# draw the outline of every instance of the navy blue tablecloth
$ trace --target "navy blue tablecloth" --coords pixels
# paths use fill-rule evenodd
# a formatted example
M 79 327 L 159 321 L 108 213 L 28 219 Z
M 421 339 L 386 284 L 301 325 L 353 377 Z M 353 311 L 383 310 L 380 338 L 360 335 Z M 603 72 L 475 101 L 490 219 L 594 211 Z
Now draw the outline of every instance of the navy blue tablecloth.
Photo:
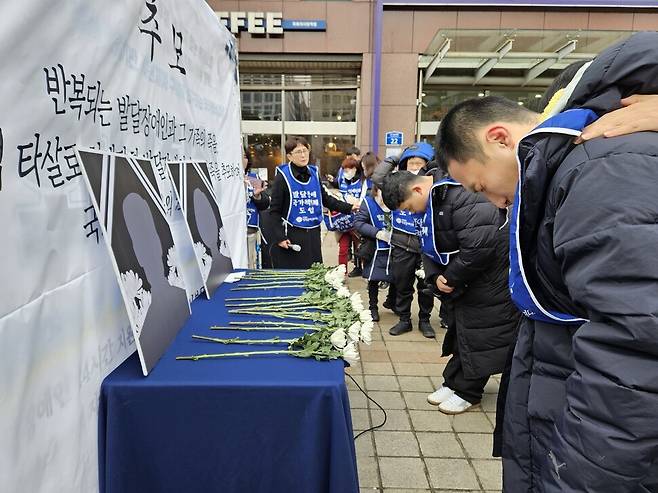
M 105 378 L 101 388 L 99 415 L 99 476 L 101 493 L 232 493 L 280 492 L 291 493 L 358 493 L 356 460 L 350 411 L 342 360 L 325 362 L 279 355 L 195 361 L 176 361 L 175 356 L 235 351 L 270 350 L 273 346 L 224 345 L 191 339 L 192 334 L 220 337 L 266 338 L 277 336 L 287 338 L 303 332 L 245 332 L 208 330 L 211 325 L 228 325 L 229 316 L 224 305 L 224 298 L 299 294 L 302 290 L 250 291 L 230 292 L 231 284 L 223 284 L 211 300 L 196 300 L 192 306 L 192 315 L 168 350 L 148 377 L 143 377 L 136 353 Z M 247 320 L 259 317 L 233 316 L 232 320 Z

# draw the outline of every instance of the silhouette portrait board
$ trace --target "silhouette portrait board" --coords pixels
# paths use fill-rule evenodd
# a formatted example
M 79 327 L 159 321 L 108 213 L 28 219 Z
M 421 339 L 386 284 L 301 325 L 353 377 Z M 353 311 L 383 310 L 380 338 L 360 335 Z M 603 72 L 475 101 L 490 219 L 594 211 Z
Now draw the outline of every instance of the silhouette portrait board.
M 113 263 L 132 328 L 144 376 L 151 371 L 190 315 L 190 306 L 183 279 L 176 270 L 180 263 L 162 200 L 144 167 L 131 158 L 123 155 L 78 149 L 76 153 L 84 171 L 85 178 Z
M 207 293 L 210 297 L 233 269 L 230 253 L 219 207 L 219 202 L 212 186 L 207 164 L 203 162 L 170 162 L 168 164 L 176 191 L 190 230 L 195 251 L 207 289 Z
M 177 285 L 186 289 L 190 302 L 203 293 L 207 295 L 208 291 L 201 273 L 201 267 L 196 256 L 191 234 L 185 216 L 178 200 L 178 196 L 173 184 L 170 173 L 165 160 L 150 160 L 131 158 L 142 170 L 153 186 L 154 193 L 158 194 L 165 212 L 173 238 L 179 264 L 171 264 L 170 277 L 173 285 Z

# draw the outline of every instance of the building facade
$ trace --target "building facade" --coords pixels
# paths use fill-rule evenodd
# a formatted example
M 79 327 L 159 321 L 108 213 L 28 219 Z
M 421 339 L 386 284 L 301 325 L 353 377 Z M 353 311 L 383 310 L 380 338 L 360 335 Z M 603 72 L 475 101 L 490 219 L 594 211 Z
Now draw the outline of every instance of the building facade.
M 342 0 L 327 1 L 305 0 L 208 0 L 209 5 L 237 36 L 242 100 L 242 131 L 256 167 L 272 169 L 284 159 L 283 143 L 287 135 L 304 135 L 311 143 L 314 161 L 320 164 L 323 173 L 334 173 L 343 158 L 346 148 L 355 144 L 364 151 L 374 150 L 381 158 L 418 139 L 432 140 L 441 118 L 452 105 L 465 98 L 499 94 L 532 108 L 556 73 L 574 61 L 593 58 L 599 51 L 639 30 L 658 30 L 658 9 L 648 1 L 578 1 L 579 8 L 566 1 L 532 2 L 533 7 L 513 6 L 521 2 L 481 2 L 428 0 Z M 402 133 L 401 139 L 386 139 L 387 132 Z

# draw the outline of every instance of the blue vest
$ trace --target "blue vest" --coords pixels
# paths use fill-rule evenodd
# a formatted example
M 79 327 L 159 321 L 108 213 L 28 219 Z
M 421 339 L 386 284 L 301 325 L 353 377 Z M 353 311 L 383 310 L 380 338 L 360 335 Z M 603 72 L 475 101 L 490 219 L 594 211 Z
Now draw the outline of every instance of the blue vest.
M 392 225 L 393 229 L 412 235 L 417 235 L 422 223 L 423 215 L 401 210 L 392 210 Z
M 451 255 L 456 253 L 460 250 L 449 252 L 440 252 L 437 246 L 437 240 L 436 231 L 434 223 L 433 204 L 432 196 L 435 189 L 443 185 L 460 186 L 462 185 L 451 178 L 446 178 L 434 183 L 430 191 L 425 212 L 423 216 L 422 225 L 420 231 L 421 251 L 435 262 L 444 265 L 448 265 Z
M 579 324 L 589 321 L 569 314 L 558 312 L 542 306 L 539 302 L 526 278 L 522 253 L 519 237 L 520 223 L 521 219 L 520 215 L 522 200 L 521 187 L 524 177 L 524 171 L 519 155 L 517 159 L 519 170 L 519 182 L 517 187 L 510 220 L 510 263 L 509 286 L 512 299 L 521 312 L 527 317 L 534 320 L 558 324 Z M 542 133 L 570 135 L 575 137 L 580 135 L 583 128 L 599 117 L 593 111 L 585 109 L 574 109 L 562 112 L 543 122 L 526 136 Z
M 370 196 L 365 196 L 365 203 L 368 211 L 371 224 L 379 230 L 385 230 L 387 227 L 385 220 L 386 213 L 376 201 L 375 199 Z M 384 241 L 377 239 L 376 242 L 376 246 L 377 250 L 390 250 L 390 244 Z
M 355 214 L 346 214 L 338 212 L 330 212 L 330 215 L 324 215 L 324 219 L 325 225 L 328 230 L 333 231 L 345 232 L 354 229 Z
M 308 166 L 311 176 L 308 182 L 304 183 L 297 180 L 292 174 L 290 168 L 290 164 L 279 165 L 277 169 L 282 175 L 286 181 L 290 192 L 289 208 L 286 218 L 287 223 L 300 228 L 311 229 L 320 225 L 322 221 L 322 190 L 317 167 L 310 165 Z
M 247 204 L 246 215 L 247 213 L 247 226 L 257 228 L 259 227 L 259 212 L 251 197 L 253 196 L 253 187 L 248 184 L 247 191 L 250 198 Z M 258 174 L 250 172 L 246 175 L 254 178 L 258 178 Z
M 345 232 L 354 229 L 355 214 L 346 214 L 336 212 L 324 217 L 325 226 L 331 231 Z M 356 198 L 360 198 L 361 194 L 362 186 L 361 180 L 348 184 L 342 173 L 343 168 L 340 168 L 338 180 L 339 184 L 339 188 L 342 193 L 343 197 L 350 195 Z
M 339 188 L 343 195 L 351 195 L 356 198 L 360 198 L 361 194 L 362 186 L 362 181 L 358 180 L 352 183 L 347 183 L 347 180 L 342 177 L 339 180 Z

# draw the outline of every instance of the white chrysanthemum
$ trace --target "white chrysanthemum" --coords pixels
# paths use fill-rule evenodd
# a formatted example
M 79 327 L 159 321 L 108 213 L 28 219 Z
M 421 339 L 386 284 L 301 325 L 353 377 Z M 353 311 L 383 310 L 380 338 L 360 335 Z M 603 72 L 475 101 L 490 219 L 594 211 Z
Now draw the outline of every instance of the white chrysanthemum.
M 150 292 L 144 289 L 142 280 L 134 271 L 130 270 L 120 276 L 129 304 L 129 308 L 135 327 L 136 334 L 138 338 L 152 300 Z
M 360 321 L 363 322 L 373 322 L 372 316 L 370 310 L 362 310 L 359 314 Z
M 360 333 L 361 327 L 359 322 L 354 322 L 348 329 L 348 334 L 351 340 L 355 342 L 358 342 L 360 338 Z
M 126 295 L 129 299 L 135 298 L 139 292 L 142 288 L 142 280 L 136 273 L 131 270 L 121 274 L 121 279 Z
M 180 288 L 185 290 L 185 285 L 181 273 L 180 269 L 177 264 L 178 257 L 174 246 L 169 248 L 167 255 L 167 262 L 169 269 L 167 278 L 168 282 L 171 286 Z
M 347 271 L 346 264 L 340 264 L 333 270 L 338 273 L 339 273 L 344 276 L 345 275 Z
M 337 289 L 337 296 L 345 298 L 349 298 L 350 297 L 350 293 L 349 289 L 344 286 L 342 286 Z
M 333 332 L 330 338 L 331 344 L 336 348 L 342 350 L 347 344 L 347 340 L 346 335 L 344 329 L 338 329 Z
M 374 322 L 364 322 L 361 326 L 360 338 L 363 343 L 370 345 L 372 341 L 372 333 L 374 326 Z
M 417 278 L 422 280 L 425 279 L 425 273 L 424 269 L 421 268 L 415 271 L 415 275 Z
M 212 264 L 212 258 L 209 253 L 205 246 L 202 242 L 196 242 L 194 245 L 195 256 L 196 256 L 201 269 L 202 277 L 205 283 L 208 279 Z
M 359 360 L 359 355 L 358 350 L 355 343 L 350 342 L 343 348 L 342 355 L 343 359 L 351 365 L 356 364 Z
M 356 292 L 355 291 L 350 298 L 351 304 L 353 309 L 358 313 L 364 310 L 365 308 L 363 304 L 362 299 L 360 293 Z
M 218 235 L 220 250 L 220 254 L 226 257 L 230 258 L 230 251 L 227 240 L 226 239 L 227 236 L 225 231 L 223 227 L 220 227 Z

